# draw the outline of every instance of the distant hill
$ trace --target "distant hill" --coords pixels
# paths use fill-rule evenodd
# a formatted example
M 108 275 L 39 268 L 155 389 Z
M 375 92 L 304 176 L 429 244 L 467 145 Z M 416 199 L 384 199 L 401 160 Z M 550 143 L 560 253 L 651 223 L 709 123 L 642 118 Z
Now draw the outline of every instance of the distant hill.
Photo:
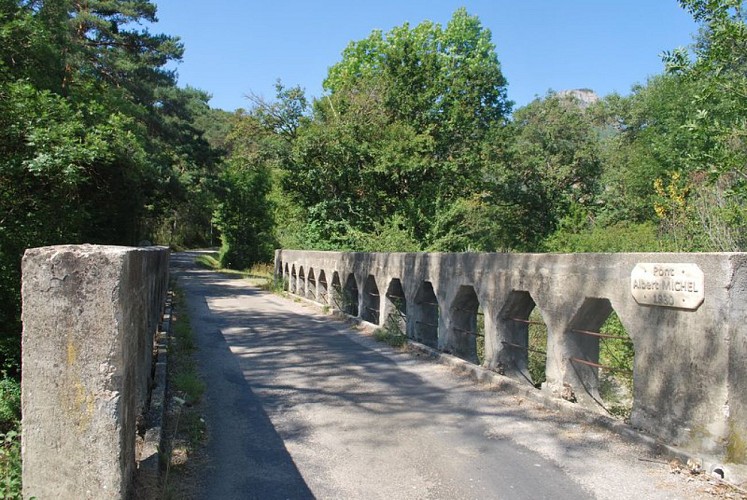
M 580 106 L 584 109 L 596 102 L 600 99 L 599 97 L 593 90 L 584 88 L 585 89 L 574 89 L 568 90 L 558 91 L 556 95 L 560 97 L 566 97 L 575 98 L 579 102 Z

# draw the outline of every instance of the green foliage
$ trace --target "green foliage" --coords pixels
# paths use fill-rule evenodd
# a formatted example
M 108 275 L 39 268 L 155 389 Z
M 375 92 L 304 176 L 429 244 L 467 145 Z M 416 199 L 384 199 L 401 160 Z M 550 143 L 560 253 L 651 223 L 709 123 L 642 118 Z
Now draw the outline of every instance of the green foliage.
M 393 347 L 401 347 L 407 344 L 407 338 L 405 332 L 402 331 L 400 317 L 396 313 L 389 315 L 383 327 L 379 328 L 374 331 L 374 337 L 377 341 L 385 343 Z
M 283 246 L 324 250 L 537 251 L 662 251 L 739 250 L 747 245 L 747 184 L 743 166 L 747 164 L 747 139 L 741 112 L 746 107 L 747 83 L 744 69 L 746 33 L 740 2 L 685 0 L 681 2 L 704 27 L 691 62 L 686 51 L 677 49 L 664 57 L 669 72 L 634 88 L 630 97 L 610 96 L 594 104 L 582 103 L 571 95 L 550 93 L 509 115 L 511 105 L 490 33 L 461 8 L 445 27 L 426 21 L 414 27 L 406 24 L 350 44 L 323 84 L 329 94 L 313 102 L 308 116 L 306 98 L 296 89 L 278 88 L 278 101 L 271 105 L 255 99 L 255 115 L 282 144 L 259 149 L 273 152 L 271 200 L 276 208 L 276 237 Z
M 600 350 L 600 358 L 601 364 L 612 367 L 624 373 L 624 378 L 626 383 L 632 390 L 632 378 L 634 351 L 632 340 L 630 338 L 616 313 L 613 312 L 604 323 L 600 329 L 600 333 L 622 338 L 609 338 L 602 340 L 602 347 Z
M 553 232 L 572 205 L 592 206 L 598 193 L 601 164 L 597 133 L 590 114 L 573 97 L 550 94 L 543 99 L 536 100 L 514 114 L 514 120 L 506 134 L 510 137 L 507 146 L 499 145 L 502 149 L 491 153 L 492 162 L 486 173 L 491 180 L 488 199 L 505 214 L 506 227 L 502 239 L 512 249 L 531 250 L 539 247 L 543 239 Z
M 220 269 L 220 262 L 213 255 L 203 254 L 196 257 L 195 262 L 205 268 L 213 270 Z
M 342 60 L 331 68 L 324 85 L 330 94 L 314 102 L 312 116 L 297 128 L 289 161 L 283 164 L 282 188 L 300 209 L 297 215 L 305 219 L 293 241 L 303 247 L 384 250 L 401 243 L 407 249 L 433 248 L 440 239 L 459 239 L 460 235 L 442 235 L 435 225 L 438 218 L 460 199 L 469 199 L 481 182 L 482 172 L 481 145 L 492 129 L 503 125 L 510 108 L 505 92 L 505 80 L 501 72 L 490 33 L 481 26 L 479 20 L 462 9 L 455 12 L 446 28 L 426 21 L 412 29 L 407 23 L 384 34 L 375 30 L 367 39 L 351 43 L 344 51 Z
M 610 413 L 624 419 L 628 419 L 632 410 L 633 392 L 633 378 L 634 346 L 617 314 L 613 312 L 600 329 L 600 333 L 620 338 L 600 338 L 600 364 L 611 367 L 611 370 L 600 369 L 600 384 L 599 391 L 607 409 Z
M 203 139 L 195 120 L 206 112 L 208 96 L 203 91 L 176 88 L 174 75 L 164 64 L 181 58 L 182 48 L 177 38 L 149 33 L 140 22 L 155 22 L 155 5 L 148 1 L 51 1 L 17 2 L 3 1 L 0 10 L 0 142 L 0 368 L 17 377 L 20 370 L 20 264 L 24 248 L 63 243 L 137 244 L 141 239 L 176 245 L 209 242 L 213 198 L 210 172 L 220 157 Z
M 16 430 L 11 430 L 0 435 L 0 496 L 5 499 L 22 499 L 22 468 L 21 445 L 21 434 Z
M 8 432 L 14 429 L 19 425 L 21 417 L 21 386 L 18 380 L 6 376 L 0 379 L 0 432 Z
M 477 312 L 475 333 L 477 364 L 481 366 L 485 363 L 485 323 L 483 310 L 480 306 Z
M 360 251 L 373 252 L 416 252 L 421 250 L 420 246 L 415 240 L 411 229 L 408 228 L 401 215 L 396 215 L 391 218 L 383 222 L 375 222 L 371 232 L 365 232 L 358 230 L 350 230 L 348 236 L 348 241 L 351 247 Z
M 470 135 L 479 130 L 485 131 L 493 123 L 503 121 L 510 108 L 505 89 L 506 81 L 501 72 L 490 31 L 482 27 L 477 17 L 471 16 L 463 9 L 458 9 L 445 28 L 427 21 L 411 29 L 408 24 L 392 29 L 387 35 L 375 30 L 366 40 L 351 43 L 344 51 L 342 61 L 330 68 L 324 87 L 333 94 L 346 90 L 360 88 L 362 82 L 379 82 L 384 84 L 382 98 L 387 109 L 392 111 L 396 117 L 425 128 L 432 124 L 437 130 L 438 139 L 444 139 L 443 146 L 453 150 L 461 147 L 456 141 L 471 140 Z
M 221 267 L 235 269 L 249 268 L 254 263 L 271 261 L 275 245 L 272 192 L 273 188 L 273 172 L 287 157 L 288 139 L 279 135 L 277 124 L 268 118 L 274 108 L 269 105 L 265 108 L 257 108 L 251 115 L 239 110 L 232 119 L 232 128 L 227 140 L 229 154 L 221 180 L 220 202 L 214 214 L 214 222 L 221 232 L 222 246 L 219 259 Z M 289 125 L 284 133 L 292 134 L 293 128 Z M 278 84 L 278 92 L 283 93 L 283 87 Z
M 547 347 L 547 329 L 539 309 L 535 307 L 531 312 L 528 319 L 531 323 L 528 324 L 528 337 L 527 342 L 528 346 L 527 355 L 527 369 L 529 373 L 532 384 L 538 388 L 546 381 Z
M 186 400 L 191 404 L 198 402 L 202 396 L 205 390 L 205 385 L 195 371 L 186 371 L 175 374 L 173 380 L 175 389 L 180 392 L 186 395 Z
M 175 390 L 190 404 L 198 402 L 205 390 L 205 384 L 198 375 L 196 366 L 192 356 L 197 347 L 189 316 L 186 311 L 186 305 L 181 291 L 176 295 L 175 306 L 179 308 L 172 315 L 172 337 L 170 341 L 170 367 L 171 373 L 170 377 L 174 384 Z
M 626 222 L 618 222 L 603 226 L 591 217 L 589 213 L 576 207 L 577 211 L 571 211 L 560 221 L 559 228 L 545 240 L 543 247 L 544 251 L 566 253 L 591 252 L 631 252 L 674 251 L 674 247 L 668 246 L 671 242 L 659 238 L 657 225 L 651 222 L 636 223 Z
M 693 48 L 694 59 L 683 49 L 677 49 L 666 54 L 664 59 L 669 73 L 681 79 L 695 90 L 687 95 L 686 116 L 677 135 L 691 139 L 683 153 L 685 175 L 681 177 L 691 185 L 694 201 L 686 200 L 687 210 L 682 222 L 691 224 L 682 233 L 694 229 L 704 236 L 706 249 L 733 251 L 747 248 L 747 176 L 747 131 L 743 111 L 747 105 L 747 81 L 745 61 L 747 54 L 747 27 L 741 0 L 680 0 L 682 5 L 702 27 L 700 36 Z M 700 201 L 705 200 L 717 202 L 713 210 Z
M 221 231 L 222 245 L 219 258 L 222 267 L 234 269 L 245 269 L 255 263 L 270 260 L 274 249 L 274 241 L 272 237 L 272 222 L 270 208 L 267 198 L 270 189 L 268 172 L 263 169 L 254 170 L 249 167 L 234 165 L 229 166 L 223 179 L 227 187 L 223 193 L 222 200 L 215 213 L 215 224 Z

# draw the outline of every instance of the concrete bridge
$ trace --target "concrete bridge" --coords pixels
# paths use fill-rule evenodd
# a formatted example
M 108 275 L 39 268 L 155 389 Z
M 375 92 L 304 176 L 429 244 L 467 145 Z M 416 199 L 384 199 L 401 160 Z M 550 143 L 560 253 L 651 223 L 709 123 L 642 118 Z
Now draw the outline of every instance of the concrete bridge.
M 533 383 L 528 373 L 530 312 L 537 307 L 547 330 L 545 374 L 541 389 L 558 398 L 572 399 L 593 410 L 605 404 L 600 395 L 600 347 L 610 336 L 599 331 L 611 313 L 616 312 L 634 347 L 631 424 L 670 444 L 743 464 L 747 459 L 747 254 L 515 254 L 351 253 L 278 250 L 275 259 L 275 271 L 287 291 L 372 324 L 397 323 L 408 338 L 526 383 Z
M 584 425 L 586 412 L 553 413 L 509 392 L 486 392 L 438 365 L 379 347 L 327 316 L 251 287 L 242 281 L 196 267 L 192 255 L 177 255 L 175 273 L 185 292 L 199 347 L 200 369 L 207 386 L 205 410 L 210 434 L 204 498 L 370 497 L 619 498 L 690 498 L 686 483 L 673 481 L 670 471 L 648 467 L 659 460 L 649 449 L 631 448 L 615 435 Z M 730 480 L 743 475 L 745 459 L 745 386 L 747 258 L 745 254 L 524 255 L 516 254 L 369 254 L 281 250 L 276 253 L 275 271 L 290 293 L 324 309 L 335 310 L 369 324 L 404 332 L 415 346 L 471 368 L 479 375 L 525 385 L 524 394 L 577 401 L 577 406 L 559 401 L 554 408 L 599 408 L 605 372 L 600 353 L 610 336 L 599 327 L 615 311 L 634 348 L 632 424 L 659 439 L 719 464 Z M 146 410 L 154 366 L 153 349 L 168 278 L 168 249 L 82 246 L 29 249 L 23 261 L 23 415 L 24 494 L 60 498 L 126 498 L 132 494 L 138 416 Z M 528 337 L 535 322 L 546 325 L 546 345 L 536 349 Z M 540 375 L 530 366 L 534 349 L 546 354 Z M 541 392 L 533 387 L 542 378 Z

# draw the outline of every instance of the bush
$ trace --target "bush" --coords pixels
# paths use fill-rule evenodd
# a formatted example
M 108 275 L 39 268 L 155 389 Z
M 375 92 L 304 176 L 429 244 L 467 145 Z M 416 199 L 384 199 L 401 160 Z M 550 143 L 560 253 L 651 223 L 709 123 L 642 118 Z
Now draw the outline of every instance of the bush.
M 0 435 L 0 497 L 7 499 L 22 499 L 22 486 L 21 437 L 19 432 L 14 430 Z
M 11 378 L 5 377 L 0 380 L 0 432 L 4 433 L 16 428 L 21 418 L 21 389 L 20 382 Z
M 660 239 L 655 225 L 650 223 L 634 223 L 624 222 L 606 226 L 594 225 L 585 229 L 569 228 L 561 228 L 548 238 L 545 244 L 545 250 L 552 252 L 574 253 L 579 252 L 648 252 L 673 250 L 668 247 L 665 239 Z

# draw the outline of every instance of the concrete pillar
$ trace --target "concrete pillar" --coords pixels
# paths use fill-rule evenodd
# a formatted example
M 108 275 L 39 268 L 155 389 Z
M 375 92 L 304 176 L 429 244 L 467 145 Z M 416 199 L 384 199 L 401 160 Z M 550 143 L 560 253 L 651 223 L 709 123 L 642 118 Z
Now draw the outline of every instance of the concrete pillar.
M 23 491 L 25 498 L 86 499 L 125 498 L 130 494 L 135 462 L 136 417 L 143 409 L 150 377 L 153 338 L 160 314 L 168 279 L 168 248 L 140 248 L 82 245 L 46 247 L 27 250 L 23 260 L 23 340 L 22 404 L 23 408 Z

